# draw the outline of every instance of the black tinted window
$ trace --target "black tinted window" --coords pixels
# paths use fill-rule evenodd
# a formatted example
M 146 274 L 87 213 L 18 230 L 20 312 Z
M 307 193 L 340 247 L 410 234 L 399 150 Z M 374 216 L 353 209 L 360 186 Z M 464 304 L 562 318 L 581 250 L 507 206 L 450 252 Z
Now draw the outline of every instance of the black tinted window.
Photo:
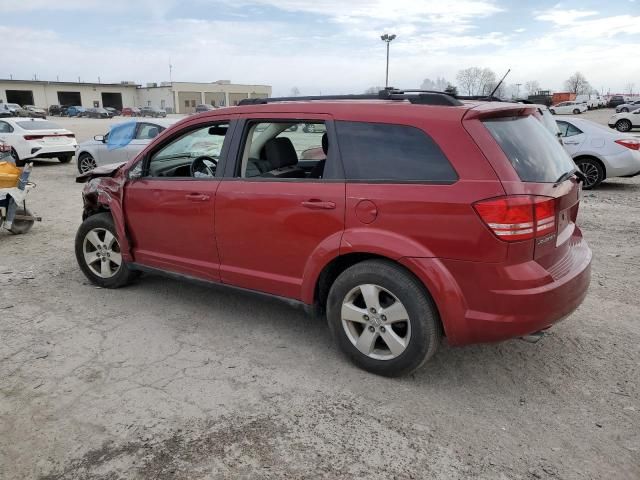
M 541 122 L 532 116 L 512 117 L 487 120 L 484 123 L 511 163 L 522 181 L 527 182 L 555 182 L 562 174 L 575 169 L 575 164 L 554 136 L 545 129 Z
M 400 125 L 338 121 L 336 124 L 340 149 L 344 164 L 346 178 L 352 180 L 379 180 L 451 182 L 456 181 L 458 177 L 448 160 L 433 139 L 417 128 Z

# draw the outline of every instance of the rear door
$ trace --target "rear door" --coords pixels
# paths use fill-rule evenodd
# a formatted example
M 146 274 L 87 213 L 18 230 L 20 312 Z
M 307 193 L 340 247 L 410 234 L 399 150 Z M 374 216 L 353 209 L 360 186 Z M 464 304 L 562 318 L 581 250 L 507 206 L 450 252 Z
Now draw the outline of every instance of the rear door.
M 221 265 L 220 270 L 222 282 L 245 288 L 290 298 L 300 299 L 305 268 L 324 253 L 338 251 L 344 226 L 345 186 L 336 147 L 331 147 L 334 134 L 330 115 L 308 115 L 272 114 L 251 117 L 238 126 L 238 153 L 235 163 L 231 161 L 216 195 L 216 234 Z M 325 123 L 329 140 L 328 156 L 323 173 L 312 178 L 296 163 L 304 149 L 321 147 Z M 299 124 L 302 120 L 315 123 L 318 128 L 285 131 L 294 124 Z M 272 149 L 264 146 L 275 138 L 279 146 Z
M 561 133 L 564 146 L 566 150 L 573 158 L 580 150 L 587 137 L 585 133 L 572 123 L 564 120 L 558 120 L 557 123 Z

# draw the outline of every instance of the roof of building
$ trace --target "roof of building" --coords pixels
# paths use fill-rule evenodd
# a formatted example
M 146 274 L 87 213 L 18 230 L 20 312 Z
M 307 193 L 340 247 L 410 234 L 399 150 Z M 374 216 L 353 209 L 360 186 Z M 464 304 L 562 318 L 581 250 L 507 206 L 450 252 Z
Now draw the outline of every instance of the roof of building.
M 50 81 L 40 80 L 31 80 L 9 79 L 0 79 L 1 83 L 31 84 L 54 85 L 64 85 L 87 86 L 115 87 L 137 88 L 139 85 L 133 82 L 131 83 L 126 82 L 116 83 L 81 82 Z

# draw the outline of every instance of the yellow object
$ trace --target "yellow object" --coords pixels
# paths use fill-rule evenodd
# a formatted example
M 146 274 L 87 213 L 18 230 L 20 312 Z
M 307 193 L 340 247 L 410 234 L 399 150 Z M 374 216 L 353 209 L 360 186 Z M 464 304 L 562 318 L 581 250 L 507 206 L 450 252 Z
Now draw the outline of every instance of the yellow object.
M 0 162 L 0 188 L 12 188 L 17 186 L 19 178 L 21 174 L 22 170 L 18 168 L 12 163 L 4 162 Z

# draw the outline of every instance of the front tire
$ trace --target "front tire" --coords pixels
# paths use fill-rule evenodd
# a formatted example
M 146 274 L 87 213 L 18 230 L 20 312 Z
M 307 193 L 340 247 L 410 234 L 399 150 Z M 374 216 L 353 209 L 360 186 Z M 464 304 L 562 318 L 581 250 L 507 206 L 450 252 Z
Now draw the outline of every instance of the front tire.
M 631 122 L 628 120 L 624 119 L 617 122 L 616 121 L 615 127 L 618 131 L 623 132 L 627 132 L 631 130 L 632 126 Z
M 86 153 L 82 153 L 78 158 L 77 163 L 78 171 L 82 174 L 94 169 L 97 165 L 94 158 L 90 154 Z
M 330 290 L 327 302 L 327 316 L 329 328 L 342 351 L 360 368 L 376 374 L 392 377 L 409 374 L 421 366 L 434 355 L 440 343 L 442 334 L 437 310 L 421 283 L 400 266 L 384 260 L 372 260 L 359 263 L 345 270 L 335 281 Z
M 75 242 L 75 251 L 77 262 L 88 280 L 94 284 L 104 288 L 117 288 L 127 285 L 138 276 L 138 272 L 130 268 L 122 258 L 117 234 L 113 220 L 109 213 L 99 213 L 88 218 L 82 223 L 77 232 Z
M 549 109 L 549 110 L 552 115 L 556 115 L 556 111 L 553 109 Z
M 577 114 L 576 115 L 581 113 L 582 112 L 578 109 L 574 109 L 573 112 L 573 114 Z
M 620 110 L 622 111 L 620 112 L 628 113 L 629 111 L 629 109 L 628 108 L 624 108 Z
M 597 160 L 590 158 L 582 158 L 575 161 L 576 165 L 584 175 L 585 179 L 583 186 L 584 190 L 589 190 L 598 187 L 602 182 L 604 180 L 605 174 L 603 167 Z

